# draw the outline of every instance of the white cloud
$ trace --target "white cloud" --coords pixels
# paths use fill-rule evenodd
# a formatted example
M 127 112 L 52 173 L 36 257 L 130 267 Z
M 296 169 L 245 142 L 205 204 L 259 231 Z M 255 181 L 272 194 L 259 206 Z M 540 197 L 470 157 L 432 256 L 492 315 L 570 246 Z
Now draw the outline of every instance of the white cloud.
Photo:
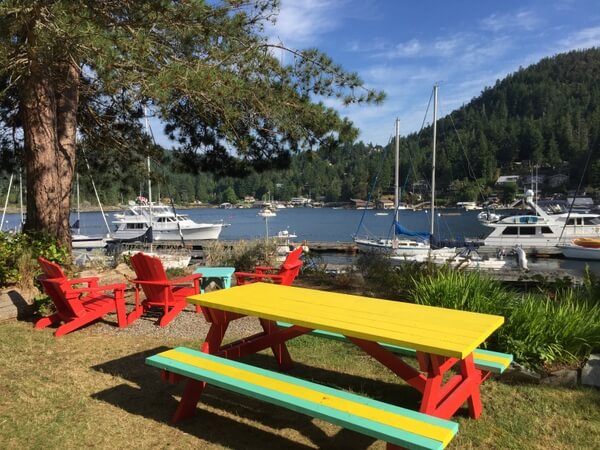
M 559 43 L 564 50 L 581 49 L 600 46 L 600 27 L 592 27 L 590 28 L 583 29 L 572 34 L 561 40 Z
M 531 11 L 520 11 L 513 14 L 493 14 L 481 20 L 480 25 L 483 30 L 495 32 L 517 30 L 515 29 L 530 31 L 536 29 L 541 23 L 541 21 L 538 14 L 535 14 Z
M 267 31 L 272 41 L 282 41 L 286 46 L 297 47 L 308 45 L 312 46 L 317 44 L 319 35 L 333 30 L 337 27 L 339 14 L 335 12 L 344 4 L 344 0 L 282 0 L 280 10 L 275 23 L 272 27 L 268 27 Z

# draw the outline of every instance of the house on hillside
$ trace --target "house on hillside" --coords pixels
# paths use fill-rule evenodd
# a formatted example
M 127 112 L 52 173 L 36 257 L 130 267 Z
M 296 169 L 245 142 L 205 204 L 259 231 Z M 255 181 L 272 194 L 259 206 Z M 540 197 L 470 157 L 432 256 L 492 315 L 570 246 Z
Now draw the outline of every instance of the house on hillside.
M 547 177 L 546 182 L 549 187 L 553 187 L 553 188 L 561 186 L 567 184 L 569 180 L 568 176 L 564 174 L 556 174 Z
M 544 184 L 546 180 L 546 175 L 539 174 L 537 175 L 527 175 L 523 177 L 522 181 L 525 186 L 529 186 L 540 185 Z
M 368 201 L 360 199 L 351 199 L 352 203 L 353 202 L 356 209 L 373 209 L 374 207 L 374 202 L 372 201 Z
M 519 175 L 504 175 L 506 176 L 501 176 L 496 180 L 495 185 L 498 186 L 502 186 L 511 183 L 519 184 L 517 183 L 521 180 Z
M 394 209 L 394 200 L 386 199 L 381 199 L 377 202 L 376 207 L 379 209 Z

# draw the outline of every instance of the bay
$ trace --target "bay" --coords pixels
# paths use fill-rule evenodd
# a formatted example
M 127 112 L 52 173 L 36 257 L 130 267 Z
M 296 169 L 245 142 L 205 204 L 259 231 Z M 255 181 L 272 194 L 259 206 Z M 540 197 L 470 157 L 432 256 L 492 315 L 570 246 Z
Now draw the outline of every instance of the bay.
M 279 231 L 286 230 L 297 235 L 294 241 L 351 243 L 354 235 L 383 237 L 391 235 L 393 212 L 389 211 L 387 215 L 380 215 L 388 211 L 323 208 L 292 208 L 276 209 L 277 216 L 266 220 L 257 215 L 258 209 L 254 208 L 232 209 L 206 208 L 194 208 L 192 209 L 178 209 L 178 213 L 188 214 L 193 221 L 210 223 L 221 221 L 230 225 L 224 228 L 221 234 L 222 240 L 242 240 L 263 239 L 268 231 L 269 236 L 276 235 Z M 478 222 L 477 217 L 478 211 L 467 211 L 456 209 L 440 209 L 436 214 L 436 234 L 444 239 L 483 238 L 489 233 L 489 229 Z M 600 262 L 568 260 L 559 258 L 531 260 L 530 268 L 558 273 L 581 275 L 587 264 L 593 272 L 600 274 Z M 412 211 L 400 211 L 402 225 L 413 230 L 428 231 L 430 214 L 428 210 Z M 81 212 L 81 233 L 90 235 L 103 234 L 107 231 L 100 212 Z M 6 214 L 3 231 L 18 229 L 20 220 L 19 214 Z M 349 261 L 348 257 L 331 255 L 330 260 L 342 263 Z M 114 212 L 106 212 L 110 229 L 114 229 L 113 219 Z M 74 212 L 71 217 L 71 224 L 77 219 Z

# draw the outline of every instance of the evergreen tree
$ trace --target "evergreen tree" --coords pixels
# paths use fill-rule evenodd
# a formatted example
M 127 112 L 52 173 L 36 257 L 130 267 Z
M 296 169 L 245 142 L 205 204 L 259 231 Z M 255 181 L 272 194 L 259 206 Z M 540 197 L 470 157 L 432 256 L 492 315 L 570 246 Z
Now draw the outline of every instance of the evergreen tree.
M 138 125 L 145 104 L 168 122 L 168 132 L 178 140 L 190 163 L 197 162 L 203 167 L 223 173 L 245 173 L 249 164 L 240 164 L 227 151 L 228 145 L 236 149 L 243 163 L 251 163 L 258 168 L 289 164 L 290 151 L 355 139 L 357 132 L 350 122 L 341 118 L 332 109 L 310 101 L 311 95 L 340 97 L 344 103 L 383 100 L 383 94 L 364 89 L 357 75 L 345 72 L 325 55 L 314 49 L 295 51 L 292 65 L 284 66 L 269 52 L 273 46 L 261 32 L 264 25 L 276 12 L 278 0 L 167 1 L 99 0 L 6 0 L 0 4 L 0 86 L 2 122 L 22 128 L 27 188 L 27 232 L 45 231 L 70 246 L 69 214 L 74 172 L 77 161 L 76 138 L 79 133 L 97 143 L 114 141 L 115 136 L 130 135 L 133 139 L 121 142 L 121 147 L 151 154 L 149 142 Z

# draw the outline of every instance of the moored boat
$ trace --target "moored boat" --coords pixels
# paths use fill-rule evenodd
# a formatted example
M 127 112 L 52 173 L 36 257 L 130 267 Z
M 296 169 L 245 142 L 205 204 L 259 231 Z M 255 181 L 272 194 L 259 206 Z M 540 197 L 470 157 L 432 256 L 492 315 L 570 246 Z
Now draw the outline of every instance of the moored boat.
M 600 239 L 600 215 L 579 213 L 549 215 L 533 201 L 533 191 L 529 190 L 525 194 L 524 202 L 532 211 L 525 214 L 507 216 L 491 222 L 481 221 L 484 226 L 492 228 L 491 233 L 482 241 L 485 246 L 500 248 L 508 248 L 518 245 L 532 253 L 560 253 L 559 242 L 585 237 L 589 238 Z
M 143 197 L 139 197 L 136 202 L 130 201 L 127 209 L 121 213 L 115 214 L 112 223 L 116 224 L 116 230 L 110 235 L 115 239 L 121 239 L 128 240 L 141 236 L 151 227 L 153 231 L 153 239 L 157 241 L 166 240 L 176 241 L 181 239 L 188 240 L 214 240 L 218 239 L 223 227 L 228 226 L 223 223 L 197 223 L 184 214 L 175 213 L 173 209 L 166 205 L 148 202 Z
M 559 247 L 565 257 L 571 259 L 594 260 L 600 260 L 600 239 L 592 238 L 579 238 L 571 240 L 568 244 L 560 245 Z

